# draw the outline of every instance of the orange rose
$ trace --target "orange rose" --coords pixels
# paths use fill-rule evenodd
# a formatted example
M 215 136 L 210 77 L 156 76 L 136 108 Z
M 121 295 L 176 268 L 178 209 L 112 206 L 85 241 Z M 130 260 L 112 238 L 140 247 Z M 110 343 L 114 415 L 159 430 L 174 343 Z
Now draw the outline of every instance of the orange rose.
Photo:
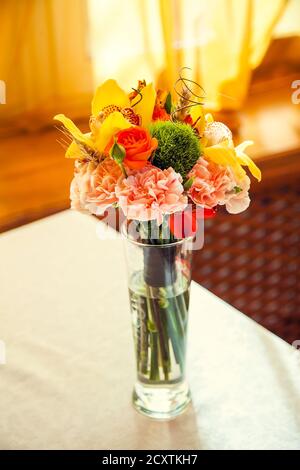
M 114 138 L 116 138 L 118 144 L 124 147 L 126 154 L 123 163 L 131 169 L 139 169 L 145 166 L 149 158 L 158 145 L 158 142 L 156 138 L 152 138 L 149 132 L 144 127 L 137 126 L 118 131 L 106 147 L 105 152 L 109 153 L 110 150 L 114 143 Z

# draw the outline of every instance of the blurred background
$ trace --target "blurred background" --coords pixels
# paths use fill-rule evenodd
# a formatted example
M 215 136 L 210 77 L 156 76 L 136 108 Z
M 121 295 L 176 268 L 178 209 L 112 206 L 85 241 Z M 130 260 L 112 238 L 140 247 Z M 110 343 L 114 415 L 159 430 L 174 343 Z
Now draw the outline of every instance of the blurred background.
M 263 179 L 260 185 L 252 185 L 252 205 L 248 211 L 240 215 L 230 216 L 220 212 L 215 219 L 207 221 L 205 236 L 205 248 L 195 255 L 194 279 L 249 316 L 289 342 L 300 338 L 300 4 L 300 0 L 11 0 L 0 0 L 0 231 L 6 231 L 62 210 L 69 208 L 69 183 L 72 177 L 73 163 L 63 158 L 64 152 L 58 143 L 59 133 L 54 127 L 53 114 L 61 112 L 73 118 L 84 131 L 90 112 L 90 102 L 96 85 L 110 77 L 116 78 L 125 89 L 135 86 L 138 78 L 154 81 L 157 86 L 172 88 L 181 67 L 191 67 L 193 79 L 202 85 L 206 92 L 205 107 L 234 129 L 236 143 L 247 138 L 255 141 L 251 155 L 262 169 Z

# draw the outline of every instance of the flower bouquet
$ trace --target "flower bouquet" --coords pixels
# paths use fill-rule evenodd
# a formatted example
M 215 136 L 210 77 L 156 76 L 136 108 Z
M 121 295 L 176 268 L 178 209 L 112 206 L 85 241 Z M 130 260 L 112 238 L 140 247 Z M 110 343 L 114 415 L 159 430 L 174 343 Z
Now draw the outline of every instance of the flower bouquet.
M 82 133 L 71 120 L 61 114 L 54 117 L 63 124 L 63 132 L 70 140 L 65 157 L 74 159 L 75 170 L 71 188 L 71 208 L 100 216 L 110 207 L 120 208 L 125 217 L 122 232 L 126 242 L 129 279 L 129 292 L 132 315 L 137 371 L 137 381 L 134 389 L 133 400 L 135 407 L 143 413 L 156 418 L 171 418 L 182 412 L 190 400 L 189 390 L 185 378 L 185 360 L 192 254 L 197 236 L 205 218 L 215 216 L 218 206 L 224 206 L 229 213 L 235 214 L 245 210 L 249 205 L 250 180 L 246 168 L 257 180 L 261 178 L 260 171 L 245 151 L 251 140 L 234 147 L 231 131 L 222 122 L 214 122 L 212 115 L 204 112 L 201 86 L 181 76 L 176 83 L 173 92 L 159 90 L 142 80 L 129 94 L 122 90 L 114 80 L 110 79 L 97 88 L 92 104 L 88 133 Z

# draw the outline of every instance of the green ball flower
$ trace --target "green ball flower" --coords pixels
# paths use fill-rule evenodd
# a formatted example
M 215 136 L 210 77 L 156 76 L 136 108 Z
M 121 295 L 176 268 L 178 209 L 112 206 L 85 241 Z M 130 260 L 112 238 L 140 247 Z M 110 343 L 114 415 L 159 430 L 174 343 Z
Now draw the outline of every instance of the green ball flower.
M 150 134 L 158 140 L 158 147 L 154 155 L 152 163 L 160 169 L 166 169 L 171 167 L 177 172 L 181 174 L 184 181 L 187 175 L 199 158 L 201 151 L 200 143 L 192 128 L 189 125 L 181 123 L 176 123 L 169 121 L 158 121 L 151 124 L 150 129 Z

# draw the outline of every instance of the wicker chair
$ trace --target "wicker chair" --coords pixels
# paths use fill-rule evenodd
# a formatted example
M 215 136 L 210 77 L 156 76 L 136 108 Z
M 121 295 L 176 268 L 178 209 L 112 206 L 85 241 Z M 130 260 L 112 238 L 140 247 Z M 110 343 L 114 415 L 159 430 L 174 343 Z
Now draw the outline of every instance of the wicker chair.
M 193 276 L 196 281 L 250 317 L 290 343 L 300 338 L 300 182 L 299 165 L 293 156 L 286 156 L 283 162 L 277 157 L 273 162 L 269 160 L 263 164 L 264 183 L 254 188 L 251 206 L 245 213 L 233 216 L 220 211 L 215 219 L 206 220 L 204 248 L 195 254 Z M 290 174 L 288 178 L 281 178 L 282 172 Z M 289 181 L 288 185 L 282 185 L 282 181 Z M 278 171 L 283 164 L 282 171 Z

